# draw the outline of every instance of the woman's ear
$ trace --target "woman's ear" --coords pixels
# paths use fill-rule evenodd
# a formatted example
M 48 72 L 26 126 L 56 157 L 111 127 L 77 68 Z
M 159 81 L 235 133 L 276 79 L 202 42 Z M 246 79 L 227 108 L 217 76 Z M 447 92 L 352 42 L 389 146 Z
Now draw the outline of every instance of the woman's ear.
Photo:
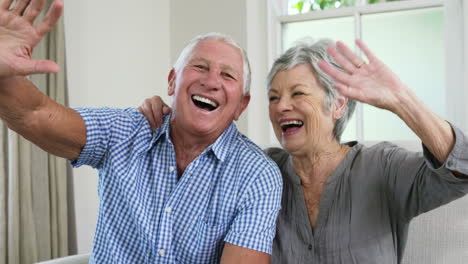
M 175 91 L 175 81 L 176 73 L 174 69 L 174 68 L 169 72 L 168 77 L 168 95 L 170 96 L 174 95 Z
M 341 118 L 342 118 L 346 111 L 347 102 L 348 100 L 347 98 L 341 95 L 338 95 L 338 96 L 335 100 L 333 107 L 334 108 L 333 115 L 334 120 L 338 120 Z

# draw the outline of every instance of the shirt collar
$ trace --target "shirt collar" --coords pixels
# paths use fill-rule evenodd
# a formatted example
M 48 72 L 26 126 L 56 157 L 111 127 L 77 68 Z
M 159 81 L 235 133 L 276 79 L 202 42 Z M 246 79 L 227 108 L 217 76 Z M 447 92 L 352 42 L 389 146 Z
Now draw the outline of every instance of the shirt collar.
M 151 145 L 154 145 L 159 139 L 162 135 L 169 135 L 170 127 L 170 121 L 172 114 L 172 112 L 170 112 L 170 113 L 163 117 L 163 122 L 161 126 L 154 131 L 153 136 L 151 141 Z M 168 136 L 167 138 L 170 140 L 170 139 Z
M 231 122 L 227 129 L 217 138 L 215 142 L 204 150 L 203 153 L 207 153 L 208 151 L 212 151 L 217 158 L 221 161 L 224 162 L 231 149 L 233 141 L 238 134 L 238 130 L 234 122 Z M 171 113 L 165 116 L 162 124 L 159 128 L 155 130 L 151 143 L 153 146 L 161 137 L 161 136 L 165 135 L 166 139 L 170 141 L 170 120 L 172 115 L 172 111 Z
M 233 121 L 231 123 L 228 127 L 221 135 L 208 149 L 212 148 L 211 149 L 215 155 L 220 161 L 224 162 L 231 149 L 233 145 L 233 142 L 238 134 L 239 133 L 236 126 Z

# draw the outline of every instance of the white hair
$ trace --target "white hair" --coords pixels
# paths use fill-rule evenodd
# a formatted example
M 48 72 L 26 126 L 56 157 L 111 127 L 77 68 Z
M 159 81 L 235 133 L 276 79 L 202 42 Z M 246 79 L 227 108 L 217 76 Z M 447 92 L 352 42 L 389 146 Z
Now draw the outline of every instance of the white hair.
M 209 33 L 197 36 L 190 41 L 184 48 L 180 54 L 173 67 L 177 74 L 186 64 L 188 58 L 191 56 L 194 49 L 198 43 L 204 40 L 218 40 L 230 45 L 238 49 L 239 50 L 243 60 L 243 94 L 250 94 L 251 74 L 251 70 L 248 58 L 245 50 L 240 47 L 235 41 L 232 37 L 219 33 L 211 32 L 213 33 Z
M 334 82 L 333 78 L 321 70 L 317 64 L 319 60 L 323 60 L 334 67 L 341 71 L 344 71 L 333 59 L 327 52 L 327 47 L 334 44 L 334 42 L 328 39 L 322 39 L 314 43 L 311 39 L 303 39 L 290 48 L 277 59 L 275 60 L 267 78 L 267 86 L 268 92 L 271 88 L 271 85 L 274 78 L 278 72 L 290 69 L 298 65 L 310 65 L 314 71 L 317 79 L 325 92 L 325 104 L 326 110 L 330 110 L 333 103 L 339 94 L 339 93 L 333 86 Z M 332 133 L 339 143 L 342 134 L 355 109 L 356 101 L 352 100 L 348 98 L 345 113 L 340 119 L 336 121 L 335 126 Z

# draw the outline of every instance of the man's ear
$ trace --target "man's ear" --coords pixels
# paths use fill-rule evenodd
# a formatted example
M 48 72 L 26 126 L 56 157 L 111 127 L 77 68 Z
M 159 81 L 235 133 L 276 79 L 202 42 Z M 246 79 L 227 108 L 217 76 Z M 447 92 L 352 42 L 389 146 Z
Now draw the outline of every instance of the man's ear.
M 248 105 L 250 101 L 250 94 L 245 94 L 247 95 L 242 95 L 242 97 L 240 105 L 236 111 L 235 115 L 234 116 L 234 120 L 236 120 L 237 121 L 242 113 L 246 108 Z
M 175 91 L 175 81 L 176 73 L 174 69 L 175 68 L 172 68 L 168 75 L 168 95 L 170 96 L 174 95 Z
M 341 95 L 338 95 L 338 96 L 335 100 L 333 107 L 334 108 L 333 115 L 334 120 L 339 120 L 345 113 L 348 99 L 345 97 Z

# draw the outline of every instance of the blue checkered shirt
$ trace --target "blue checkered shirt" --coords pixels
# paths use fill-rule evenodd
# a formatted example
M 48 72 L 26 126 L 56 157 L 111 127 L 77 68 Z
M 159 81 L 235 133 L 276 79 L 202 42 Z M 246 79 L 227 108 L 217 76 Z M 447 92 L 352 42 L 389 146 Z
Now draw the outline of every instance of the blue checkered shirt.
M 169 135 L 170 127 L 170 116 L 165 117 L 163 125 L 153 132 L 144 116 L 135 109 L 79 108 L 77 110 L 85 121 L 87 132 L 87 142 L 78 159 L 72 162 L 73 166 L 89 165 L 99 170 L 98 192 L 100 203 L 92 255 L 90 263 L 219 263 L 224 242 L 271 254 L 277 216 L 280 206 L 282 182 L 279 170 L 254 143 L 238 132 L 233 122 L 216 141 L 206 149 L 187 167 L 179 181 L 177 172 L 174 147 Z

